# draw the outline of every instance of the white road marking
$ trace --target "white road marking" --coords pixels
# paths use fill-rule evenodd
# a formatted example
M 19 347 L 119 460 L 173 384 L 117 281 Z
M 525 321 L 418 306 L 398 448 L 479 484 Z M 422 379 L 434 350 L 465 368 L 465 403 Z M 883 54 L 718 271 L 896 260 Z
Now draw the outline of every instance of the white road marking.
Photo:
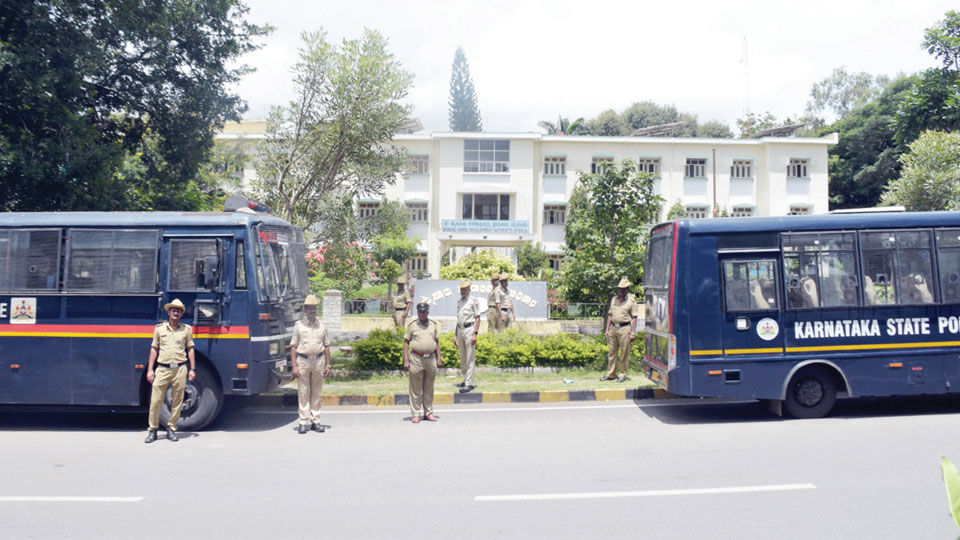
M 635 497 L 646 497 L 688 495 L 721 494 L 781 491 L 816 489 L 816 485 L 808 484 L 794 484 L 759 486 L 750 486 L 719 488 L 682 489 L 614 492 L 597 492 L 512 495 L 490 495 L 473 497 L 475 501 L 508 501 L 541 500 L 584 499 Z
M 145 497 L 107 497 L 85 496 L 0 496 L 0 503 L 11 502 L 109 502 L 141 502 Z
M 658 403 L 638 404 L 634 403 L 603 405 L 561 406 L 540 406 L 535 402 L 517 402 L 518 407 L 490 407 L 472 408 L 467 403 L 460 407 L 447 409 L 435 409 L 435 413 L 463 413 L 513 411 L 553 411 L 574 410 L 639 408 L 658 407 L 666 407 L 703 404 L 734 404 L 755 403 L 755 400 L 726 400 L 714 402 L 706 402 L 702 400 L 670 400 Z M 321 414 L 398 414 L 397 408 L 409 409 L 408 405 L 396 405 L 386 409 L 380 408 L 369 410 L 331 410 L 331 408 L 324 408 Z M 293 407 L 289 407 L 285 410 L 278 410 L 274 408 L 264 408 L 252 407 L 238 409 L 234 412 L 250 414 L 296 414 L 297 410 Z M 357 407 L 367 407 L 361 405 Z

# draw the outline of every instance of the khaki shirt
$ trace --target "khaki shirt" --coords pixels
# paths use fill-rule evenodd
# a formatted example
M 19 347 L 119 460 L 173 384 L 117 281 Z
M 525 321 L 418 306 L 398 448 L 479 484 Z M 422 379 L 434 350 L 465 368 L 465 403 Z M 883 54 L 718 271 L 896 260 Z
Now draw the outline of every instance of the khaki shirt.
M 501 308 L 505 310 L 511 310 L 513 307 L 513 300 L 510 295 L 508 290 L 502 287 L 500 288 L 501 298 Z
M 500 303 L 502 308 L 503 301 L 502 300 L 502 293 L 501 288 L 498 286 L 491 290 L 488 296 L 488 308 L 496 310 L 496 304 Z
M 156 325 L 151 347 L 160 350 L 156 361 L 161 364 L 181 363 L 187 361 L 187 350 L 194 347 L 194 342 L 192 336 L 192 326 L 181 322 L 175 329 L 170 326 L 168 321 Z
M 440 325 L 436 322 L 430 319 L 422 324 L 418 318 L 407 323 L 404 339 L 410 343 L 410 350 L 418 354 L 427 355 L 435 352 L 439 341 L 440 333 Z
M 619 300 L 619 296 L 614 296 L 611 302 L 609 312 L 611 322 L 617 324 L 631 322 L 633 318 L 638 317 L 639 307 L 633 295 L 628 293 L 626 299 L 622 301 Z
M 467 324 L 472 324 L 476 322 L 476 318 L 480 316 L 480 305 L 478 300 L 472 296 L 468 296 L 466 299 L 460 298 L 457 305 L 457 327 L 462 328 Z
M 318 318 L 312 326 L 307 319 L 302 319 L 295 324 L 291 341 L 291 347 L 296 347 L 298 354 L 314 355 L 318 355 L 325 352 L 325 348 L 330 344 L 326 327 Z
M 406 309 L 408 305 L 412 302 L 412 298 L 408 290 L 405 291 L 394 296 L 392 300 L 393 304 L 393 308 L 396 310 L 402 309 Z

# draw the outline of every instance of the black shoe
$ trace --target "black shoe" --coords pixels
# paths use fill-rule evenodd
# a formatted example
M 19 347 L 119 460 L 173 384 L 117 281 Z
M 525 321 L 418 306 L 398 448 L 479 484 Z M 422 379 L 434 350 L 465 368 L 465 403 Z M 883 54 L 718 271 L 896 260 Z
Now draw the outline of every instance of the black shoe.
M 323 433 L 325 432 L 325 428 L 323 425 L 317 424 L 312 424 L 311 426 L 311 430 L 319 433 Z
M 617 380 L 617 377 L 607 376 L 599 379 L 601 381 L 608 381 Z
M 168 427 L 166 431 L 166 436 L 169 441 L 173 442 L 177 442 L 179 439 L 177 435 L 176 436 L 176 431 Z
M 309 431 L 309 427 L 305 424 L 301 424 L 298 428 L 298 433 L 301 434 L 305 434 Z
M 624 383 L 627 379 L 627 377 L 619 377 L 617 380 L 618 383 Z
M 455 387 L 462 388 L 465 386 L 465 383 L 461 382 L 454 385 Z
M 475 386 L 471 385 L 466 385 L 459 389 L 460 394 L 461 393 L 467 393 L 475 389 Z
M 148 430 L 148 434 L 144 441 L 144 442 L 149 444 L 150 443 L 155 442 L 157 439 L 157 430 L 153 429 L 149 429 L 151 430 Z

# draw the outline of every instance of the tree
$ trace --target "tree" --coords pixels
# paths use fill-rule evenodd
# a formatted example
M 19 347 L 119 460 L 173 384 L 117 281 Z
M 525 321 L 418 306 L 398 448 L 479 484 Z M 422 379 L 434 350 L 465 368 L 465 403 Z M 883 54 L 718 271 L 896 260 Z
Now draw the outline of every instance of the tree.
M 482 123 L 478 107 L 476 94 L 468 63 L 462 47 L 457 47 L 454 57 L 450 82 L 449 111 L 449 127 L 452 132 L 482 132 Z
M 258 144 L 257 179 L 253 186 L 255 194 L 285 219 L 305 228 L 336 220 L 330 212 L 342 207 L 343 197 L 357 197 L 381 193 L 385 184 L 392 184 L 397 173 L 402 170 L 406 158 L 402 150 L 388 144 L 412 110 L 399 102 L 406 96 L 413 76 L 404 70 L 387 49 L 387 40 L 378 32 L 366 28 L 360 40 L 344 40 L 338 48 L 327 42 L 325 31 L 304 33 L 297 63 L 294 68 L 295 100 L 285 107 L 273 107 L 267 118 L 266 138 Z
M 910 92 L 904 95 L 896 113 L 896 141 L 903 146 L 913 141 L 924 131 L 929 130 L 952 131 L 960 128 L 960 73 L 944 69 L 930 69 L 917 76 Z
M 606 303 L 612 295 L 619 280 L 624 277 L 639 283 L 643 275 L 643 260 L 645 251 L 646 225 L 656 221 L 664 199 L 654 192 L 655 175 L 640 171 L 636 162 L 628 159 L 607 169 L 603 174 L 589 174 L 581 172 L 576 186 L 571 194 L 568 217 L 565 230 L 566 240 L 566 261 L 562 268 L 560 281 L 562 295 L 568 302 L 593 303 Z
M 549 256 L 544 250 L 540 243 L 526 242 L 517 250 L 517 270 L 524 278 L 539 278 L 541 274 L 541 270 L 549 267 Z
M 939 21 L 937 25 L 926 29 L 922 46 L 928 53 L 941 60 L 945 69 L 960 73 L 960 12 L 952 10 L 946 13 L 943 21 Z
M 237 0 L 202 2 L 112 2 L 105 0 L 36 0 L 0 3 L 0 210 L 202 209 L 207 194 L 197 180 L 197 172 L 213 145 L 213 136 L 226 120 L 239 120 L 246 105 L 227 89 L 249 70 L 236 62 L 242 55 L 259 47 L 253 42 L 270 31 L 245 21 L 248 9 Z
M 909 152 L 900 158 L 903 166 L 901 176 L 889 184 L 883 193 L 882 202 L 886 205 L 903 205 L 910 211 L 960 210 L 960 132 L 949 133 L 934 131 L 926 131 L 909 145 Z
M 628 135 L 628 129 L 623 119 L 616 111 L 611 109 L 601 112 L 597 117 L 585 122 L 582 130 L 585 135 L 607 136 L 621 136 Z
M 448 280 L 465 279 L 487 281 L 493 273 L 509 276 L 516 281 L 518 277 L 515 264 L 509 259 L 497 254 L 491 249 L 474 252 L 458 259 L 451 264 L 442 267 L 440 271 L 441 279 Z
M 558 117 L 558 122 L 555 124 L 549 121 L 542 121 L 538 122 L 538 126 L 545 130 L 547 134 L 564 135 L 573 135 L 582 129 L 584 120 L 582 117 L 578 118 L 571 122 L 568 118 Z
M 820 82 L 813 85 L 810 94 L 811 99 L 808 103 L 806 109 L 808 115 L 815 116 L 820 116 L 827 110 L 831 111 L 837 118 L 841 118 L 852 111 L 862 107 L 876 99 L 890 82 L 889 76 L 874 76 L 866 72 L 848 73 L 845 67 L 842 66 L 833 70 L 831 74 Z
M 379 264 L 380 274 L 388 283 L 388 296 L 392 295 L 393 282 L 401 275 L 404 263 L 416 254 L 419 242 L 419 238 L 410 238 L 405 235 L 389 234 L 384 234 L 374 237 L 372 251 L 375 261 Z
M 758 132 L 781 125 L 773 114 L 767 111 L 762 115 L 748 111 L 743 117 L 738 119 L 736 122 L 741 138 L 747 138 L 756 136 Z
M 666 217 L 666 221 L 671 221 L 688 218 L 685 208 L 681 201 L 678 198 L 670 208 Z
M 704 138 L 733 138 L 733 133 L 730 128 L 726 123 L 717 120 L 714 120 L 703 123 L 697 127 L 696 136 Z

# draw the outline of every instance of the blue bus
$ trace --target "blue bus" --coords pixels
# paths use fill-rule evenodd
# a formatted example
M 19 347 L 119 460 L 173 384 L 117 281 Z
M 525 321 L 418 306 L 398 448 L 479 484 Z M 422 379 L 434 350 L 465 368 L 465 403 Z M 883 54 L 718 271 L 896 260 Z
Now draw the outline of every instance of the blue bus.
M 676 395 L 770 400 L 772 411 L 803 418 L 823 417 L 832 409 L 838 397 L 943 394 L 960 391 L 960 212 L 836 214 L 832 215 L 683 220 L 655 225 L 648 242 L 645 272 L 645 374 L 660 387 Z
M 198 370 L 195 382 L 188 382 L 180 427 L 185 430 L 201 429 L 219 415 L 225 395 L 251 395 L 271 391 L 291 378 L 286 351 L 292 326 L 299 317 L 307 286 L 304 237 L 302 231 L 279 218 L 247 211 L 215 213 L 148 212 L 0 213 L 0 406 L 95 406 L 115 409 L 149 406 L 150 387 L 144 377 L 154 326 L 166 318 L 162 305 L 177 297 L 188 306 L 183 320 L 193 326 Z M 161 416 L 164 422 L 169 416 L 169 397 Z

